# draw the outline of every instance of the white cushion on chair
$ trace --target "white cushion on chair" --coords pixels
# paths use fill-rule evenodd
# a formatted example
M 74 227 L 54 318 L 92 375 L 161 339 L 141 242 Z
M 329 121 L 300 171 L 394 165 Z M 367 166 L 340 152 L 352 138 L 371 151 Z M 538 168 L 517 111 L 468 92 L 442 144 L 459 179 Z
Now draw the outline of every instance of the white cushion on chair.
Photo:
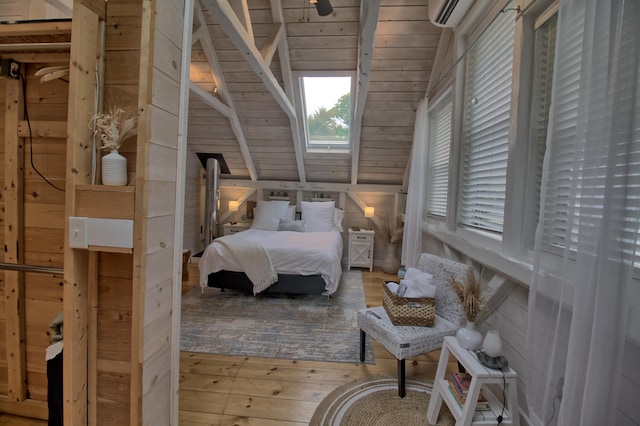
M 445 336 L 455 334 L 459 326 L 448 321 L 436 314 L 433 327 L 407 326 L 394 326 L 383 307 L 379 307 L 360 309 L 357 315 L 357 324 L 360 329 L 384 346 L 390 353 L 400 360 L 441 348 Z

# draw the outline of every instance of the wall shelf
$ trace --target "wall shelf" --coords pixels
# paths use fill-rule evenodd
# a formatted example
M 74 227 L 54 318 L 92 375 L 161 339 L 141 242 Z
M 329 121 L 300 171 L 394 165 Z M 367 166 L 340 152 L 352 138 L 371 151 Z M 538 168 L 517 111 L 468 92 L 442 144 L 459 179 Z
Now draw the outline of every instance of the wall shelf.
M 135 186 L 85 185 L 75 185 L 76 197 L 76 205 L 74 215 L 81 217 L 101 218 L 110 219 L 134 219 Z

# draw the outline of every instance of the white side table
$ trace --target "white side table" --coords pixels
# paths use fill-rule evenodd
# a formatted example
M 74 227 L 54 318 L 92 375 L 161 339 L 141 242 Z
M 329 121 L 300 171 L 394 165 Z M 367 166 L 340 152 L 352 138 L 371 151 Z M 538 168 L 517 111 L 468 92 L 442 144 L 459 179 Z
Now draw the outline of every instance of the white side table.
M 427 419 L 430 424 L 436 424 L 443 399 L 456 420 L 456 426 L 465 425 L 496 425 L 496 417 L 502 414 L 503 418 L 502 424 L 519 426 L 519 412 L 517 394 L 517 373 L 509 367 L 503 371 L 488 368 L 481 364 L 474 353 L 460 346 L 454 336 L 446 336 L 444 340 L 434 382 L 433 391 L 427 411 Z M 461 407 L 450 392 L 446 372 L 450 354 L 461 363 L 472 378 L 465 404 Z M 487 411 L 476 411 L 475 407 L 482 387 L 487 384 L 494 384 L 507 387 L 506 406 L 503 413 L 502 392 L 498 398 L 485 386 L 483 392 L 492 410 Z
M 349 271 L 353 266 L 360 267 L 368 267 L 371 273 L 373 262 L 373 252 L 375 231 L 371 230 L 360 230 L 356 231 L 349 227 L 348 266 Z

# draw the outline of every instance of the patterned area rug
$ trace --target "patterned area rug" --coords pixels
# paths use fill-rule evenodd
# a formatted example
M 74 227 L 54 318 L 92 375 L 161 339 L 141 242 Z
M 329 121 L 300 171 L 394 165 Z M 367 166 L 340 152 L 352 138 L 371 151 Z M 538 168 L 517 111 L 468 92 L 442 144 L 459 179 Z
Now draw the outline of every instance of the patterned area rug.
M 398 383 L 396 377 L 388 376 L 373 376 L 357 380 L 342 386 L 327 395 L 317 408 L 309 424 L 311 426 L 341 426 L 356 425 L 379 426 L 416 426 L 428 425 L 426 413 L 432 389 L 432 383 L 422 382 L 410 379 L 406 381 L 406 395 L 403 399 L 398 396 Z M 437 422 L 437 426 L 454 426 L 455 420 L 443 402 Z
M 364 290 L 360 271 L 343 272 L 338 290 L 329 298 L 319 295 L 288 295 L 260 294 L 256 296 L 241 292 L 208 288 L 202 293 L 200 288 L 194 288 L 184 295 L 182 302 L 181 329 L 181 350 L 229 355 L 354 363 L 359 363 L 359 330 L 356 324 L 357 310 L 365 307 Z M 373 351 L 368 344 L 365 363 L 373 363 Z

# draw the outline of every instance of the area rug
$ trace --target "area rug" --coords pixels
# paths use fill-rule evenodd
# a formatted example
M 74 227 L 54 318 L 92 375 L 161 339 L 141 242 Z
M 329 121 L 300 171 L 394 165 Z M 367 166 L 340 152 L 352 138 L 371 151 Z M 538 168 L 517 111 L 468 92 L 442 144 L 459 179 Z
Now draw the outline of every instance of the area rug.
M 195 288 L 183 295 L 181 321 L 181 350 L 228 355 L 353 363 L 359 363 L 359 330 L 356 324 L 357 310 L 366 307 L 362 279 L 360 271 L 343 272 L 338 289 L 330 298 L 320 295 L 295 295 L 253 294 L 207 287 L 203 294 L 200 288 Z M 365 363 L 374 363 L 373 351 L 368 344 Z
M 320 404 L 315 411 L 309 424 L 311 426 L 337 426 L 356 425 L 379 426 L 399 426 L 428 425 L 426 414 L 432 389 L 432 384 L 415 380 L 406 380 L 406 395 L 403 399 L 398 396 L 398 387 L 397 376 L 371 376 L 344 385 L 331 392 Z M 443 402 L 437 424 L 439 426 L 453 426 L 455 421 Z

